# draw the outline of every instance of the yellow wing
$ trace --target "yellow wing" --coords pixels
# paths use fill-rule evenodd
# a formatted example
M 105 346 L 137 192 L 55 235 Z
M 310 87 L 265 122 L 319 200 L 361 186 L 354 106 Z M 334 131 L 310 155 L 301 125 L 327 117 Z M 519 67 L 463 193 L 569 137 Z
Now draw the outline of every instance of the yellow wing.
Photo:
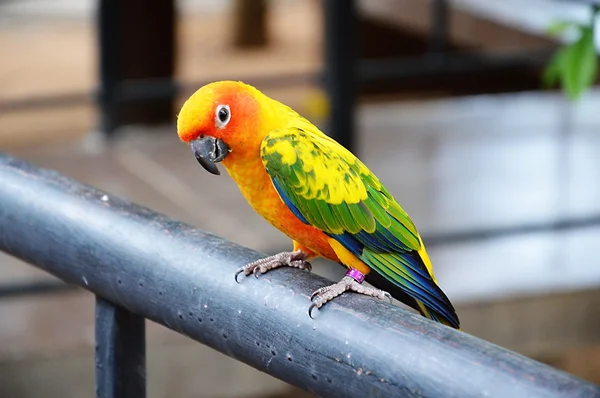
M 419 235 L 411 219 L 373 173 L 354 155 L 329 137 L 302 128 L 287 128 L 270 132 L 263 141 L 261 147 L 261 158 L 275 188 L 284 202 L 301 221 L 317 228 L 336 240 L 379 274 L 416 300 L 454 324 L 459 325 L 454 309 L 448 299 L 436 283 L 427 258 Z

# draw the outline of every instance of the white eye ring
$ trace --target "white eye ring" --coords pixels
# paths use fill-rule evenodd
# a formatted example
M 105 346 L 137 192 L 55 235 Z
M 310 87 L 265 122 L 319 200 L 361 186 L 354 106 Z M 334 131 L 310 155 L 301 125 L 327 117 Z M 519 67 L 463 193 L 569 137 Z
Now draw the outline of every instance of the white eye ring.
M 231 118 L 231 114 L 230 107 L 227 105 L 218 105 L 216 109 L 215 116 L 215 123 L 218 128 L 224 128 L 229 122 Z

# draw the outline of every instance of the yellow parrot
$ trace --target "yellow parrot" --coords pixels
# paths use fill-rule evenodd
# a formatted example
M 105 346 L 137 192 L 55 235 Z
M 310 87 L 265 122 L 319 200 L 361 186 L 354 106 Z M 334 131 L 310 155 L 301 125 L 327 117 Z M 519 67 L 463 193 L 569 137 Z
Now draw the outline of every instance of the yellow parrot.
M 347 275 L 339 282 L 313 292 L 309 313 L 348 290 L 381 299 L 395 298 L 414 308 L 426 317 L 454 328 L 460 328 L 459 319 L 452 304 L 438 285 L 422 240 L 412 220 L 375 175 L 353 154 L 289 107 L 269 97 L 250 85 L 233 81 L 219 81 L 202 86 L 184 103 L 178 117 L 177 128 L 179 138 L 190 146 L 198 162 L 209 172 L 219 175 L 216 163 L 221 162 L 251 206 L 271 224 L 293 240 L 293 251 L 281 253 L 247 264 L 235 276 L 263 273 L 283 265 L 311 270 L 310 261 L 320 256 L 348 267 Z M 375 287 L 362 284 L 365 279 Z

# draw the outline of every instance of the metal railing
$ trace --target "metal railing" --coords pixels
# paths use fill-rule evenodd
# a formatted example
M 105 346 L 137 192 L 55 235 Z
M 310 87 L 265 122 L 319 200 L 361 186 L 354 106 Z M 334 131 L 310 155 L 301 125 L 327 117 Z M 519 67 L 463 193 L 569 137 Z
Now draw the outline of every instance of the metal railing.
M 343 296 L 323 308 L 314 320 L 307 315 L 310 292 L 330 282 L 323 278 L 303 271 L 286 268 L 236 283 L 233 276 L 237 267 L 260 257 L 258 253 L 64 177 L 8 156 L 0 155 L 0 249 L 32 264 L 66 281 L 96 294 L 96 397 L 145 397 L 145 347 L 144 318 L 154 321 L 286 382 L 324 397 L 437 397 L 444 396 L 477 397 L 600 397 L 600 390 L 597 386 L 459 331 L 438 324 L 386 302 L 351 294 Z

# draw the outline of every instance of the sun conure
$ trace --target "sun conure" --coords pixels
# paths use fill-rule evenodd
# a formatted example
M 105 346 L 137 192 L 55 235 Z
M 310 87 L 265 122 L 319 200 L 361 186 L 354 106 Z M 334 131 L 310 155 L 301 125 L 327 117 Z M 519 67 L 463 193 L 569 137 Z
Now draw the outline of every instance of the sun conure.
M 185 102 L 178 117 L 177 129 L 180 139 L 190 145 L 198 162 L 210 173 L 219 174 L 216 163 L 221 161 L 252 207 L 269 222 L 293 240 L 293 251 L 280 253 L 246 265 L 235 274 L 259 274 L 284 265 L 310 270 L 310 261 L 318 256 L 343 264 L 349 269 L 345 277 L 338 283 L 318 289 L 312 296 L 308 314 L 348 290 L 382 299 L 394 297 L 419 311 L 424 316 L 452 327 L 459 328 L 459 320 L 450 301 L 437 284 L 429 258 L 417 229 L 407 214 L 374 174 L 354 155 L 289 107 L 265 95 L 255 88 L 242 82 L 220 81 L 204 85 Z M 375 287 L 361 285 L 365 279 Z

